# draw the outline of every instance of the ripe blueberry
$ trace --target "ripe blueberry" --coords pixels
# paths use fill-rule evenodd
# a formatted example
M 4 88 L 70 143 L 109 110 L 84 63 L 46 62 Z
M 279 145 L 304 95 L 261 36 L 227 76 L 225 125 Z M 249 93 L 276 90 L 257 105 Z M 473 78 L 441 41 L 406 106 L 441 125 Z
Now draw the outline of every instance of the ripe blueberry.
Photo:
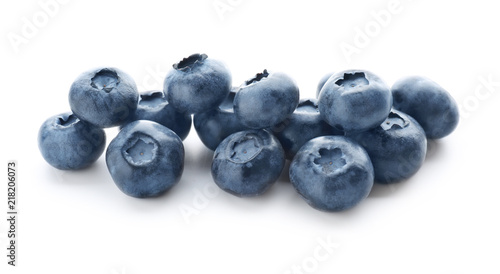
M 451 95 L 444 89 L 436 83 L 428 78 L 417 76 L 413 76 L 398 80 L 392 87 L 392 92 L 394 100 L 394 108 L 403 112 L 411 116 L 421 125 L 429 139 L 437 139 L 442 138 L 450 134 L 457 127 L 459 120 L 459 114 L 457 104 Z
M 323 87 L 320 94 L 318 104 L 321 115 L 326 122 L 340 130 L 347 132 L 361 132 L 378 126 L 387 118 L 392 106 L 392 95 L 388 86 L 377 76 L 369 71 L 355 70 L 347 70 L 335 74 L 330 77 Z
M 184 163 L 184 149 L 182 141 L 173 131 L 153 121 L 139 120 L 127 124 L 110 143 L 106 152 L 106 163 L 112 178 L 119 189 L 126 194 L 133 197 L 141 198 L 157 196 L 167 191 L 177 183 L 180 179 L 183 171 Z
M 232 134 L 222 141 L 215 151 L 211 170 L 213 179 L 218 186 L 225 191 L 237 196 L 244 197 L 261 195 L 279 178 L 285 163 L 285 157 L 284 152 L 278 140 L 271 133 L 266 130 L 250 130 L 242 131 Z
M 381 183 L 393 183 L 408 178 L 417 172 L 424 162 L 427 149 L 427 141 L 424 130 L 421 127 L 413 118 L 399 111 L 392 110 L 384 122 L 379 126 L 368 131 L 354 134 L 349 136 L 362 145 L 370 156 L 374 169 L 375 177 L 375 181 Z
M 231 89 L 231 75 L 229 71 L 222 62 L 210 58 L 205 54 L 194 54 L 173 65 L 173 69 L 169 71 L 164 81 L 164 92 L 168 101 L 178 112 L 192 114 L 202 112 L 216 107 L 223 101 Z
M 326 211 L 342 211 L 353 207 L 367 197 L 371 190 L 374 180 L 374 173 L 372 164 L 367 153 L 360 145 L 348 138 L 343 136 L 321 136 L 313 139 L 309 141 L 299 150 L 291 163 L 289 172 L 291 181 L 293 186 L 309 205 L 319 210 Z
M 268 128 L 276 125 L 284 121 L 295 109 L 299 101 L 299 90 L 293 79 L 283 73 L 269 73 L 266 69 L 262 73 L 258 73 L 255 77 L 248 80 L 243 83 L 236 94 L 234 101 L 234 111 L 243 125 L 249 128 L 255 129 Z
M 51 117 L 44 122 L 39 130 L 38 137 L 38 147 L 44 159 L 51 165 L 56 168 L 64 170 L 73 170 L 85 168 L 96 161 L 102 154 L 104 150 L 106 142 L 106 138 L 104 130 L 79 119 L 73 114 L 69 112 Z
M 103 128 L 109 127 L 118 126 L 127 120 L 137 107 L 139 96 L 135 82 L 131 77 L 119 69 L 113 68 L 98 68 L 83 73 L 74 81 L 70 89 L 69 96 L 69 101 L 71 109 L 76 116 L 80 119 Z

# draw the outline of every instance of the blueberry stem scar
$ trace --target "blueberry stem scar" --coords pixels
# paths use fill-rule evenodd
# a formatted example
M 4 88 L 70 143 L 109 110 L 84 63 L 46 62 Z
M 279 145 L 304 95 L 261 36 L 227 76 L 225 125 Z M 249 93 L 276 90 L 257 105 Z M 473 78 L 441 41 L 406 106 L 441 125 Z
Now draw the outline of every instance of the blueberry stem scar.
M 229 147 L 229 154 L 231 161 L 239 163 L 243 163 L 247 162 L 251 160 L 259 154 L 261 150 L 261 147 L 259 137 L 253 134 L 248 134 L 239 139 L 234 141 Z
M 335 83 L 338 86 L 343 86 L 345 90 L 349 90 L 358 86 L 365 86 L 369 84 L 369 82 L 366 78 L 365 74 L 362 72 L 357 72 L 353 73 L 345 73 L 342 79 L 337 80 Z
M 391 112 L 386 119 L 381 125 L 382 128 L 387 131 L 387 130 L 396 129 L 402 129 L 408 126 L 410 122 L 406 120 L 395 112 Z
M 58 125 L 65 127 L 71 126 L 72 124 L 76 123 L 78 119 L 75 115 L 72 114 L 66 117 L 62 116 L 58 118 L 57 123 L 58 121 Z
M 321 148 L 319 151 L 320 156 L 314 159 L 314 163 L 319 166 L 321 166 L 323 173 L 332 173 L 340 169 L 347 164 L 343 156 L 343 152 L 340 148 L 336 148 L 330 149 Z
M 138 166 L 144 165 L 154 160 L 156 156 L 156 151 L 158 147 L 156 143 L 151 137 L 147 136 L 137 136 L 130 140 L 130 145 L 124 149 L 124 155 L 128 162 L 133 165 Z
M 153 107 L 157 107 L 167 102 L 164 98 L 164 93 L 160 91 L 157 92 L 154 92 L 150 94 L 141 94 L 139 103 L 141 106 L 145 106 L 153 108 Z
M 91 78 L 91 86 L 96 89 L 101 90 L 107 93 L 109 93 L 120 83 L 120 79 L 115 71 L 108 69 L 103 69 L 101 70 L 95 74 L 93 78 Z

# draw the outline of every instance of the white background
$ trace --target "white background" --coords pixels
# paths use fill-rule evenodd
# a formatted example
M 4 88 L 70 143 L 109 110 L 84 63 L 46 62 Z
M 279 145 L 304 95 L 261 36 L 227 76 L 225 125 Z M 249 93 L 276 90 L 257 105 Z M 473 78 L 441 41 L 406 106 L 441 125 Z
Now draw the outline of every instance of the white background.
M 7 227 L 4 216 L 0 218 L 0 273 L 78 273 L 111 274 L 156 273 L 440 273 L 499 273 L 500 246 L 498 156 L 500 152 L 498 128 L 500 113 L 499 30 L 500 18 L 494 1 L 312 1 L 219 0 L 153 1 L 69 1 L 65 2 L 41 1 L 3 1 L 0 7 L 1 49 L 1 164 L 5 173 L 7 161 L 16 159 L 19 167 L 18 268 L 7 267 Z M 193 128 L 185 143 L 185 170 L 181 182 L 166 195 L 155 199 L 134 199 L 123 194 L 114 185 L 102 157 L 89 169 L 73 172 L 59 171 L 46 164 L 38 151 L 36 139 L 39 127 L 46 118 L 69 110 L 67 95 L 71 83 L 81 72 L 97 66 L 115 66 L 135 77 L 140 90 L 162 88 L 162 78 L 174 63 L 197 51 L 225 62 L 231 70 L 235 86 L 265 68 L 287 73 L 295 79 L 303 97 L 313 97 L 318 80 L 327 72 L 353 68 L 368 69 L 379 75 L 391 86 L 400 76 L 425 75 L 449 90 L 461 108 L 461 122 L 453 134 L 430 145 L 427 159 L 419 172 L 409 180 L 389 187 L 376 185 L 369 197 L 354 209 L 340 213 L 325 213 L 312 209 L 295 192 L 284 175 L 262 198 L 240 199 L 215 189 L 210 173 L 211 152 L 202 146 Z M 5 174 L 0 189 L 0 217 L 7 211 Z M 107 129 L 108 142 L 116 135 L 117 129 Z M 196 215 L 183 215 L 181 209 L 190 209 Z M 346 54 L 341 47 L 350 47 L 353 52 Z M 43 3 L 57 3 L 45 9 Z

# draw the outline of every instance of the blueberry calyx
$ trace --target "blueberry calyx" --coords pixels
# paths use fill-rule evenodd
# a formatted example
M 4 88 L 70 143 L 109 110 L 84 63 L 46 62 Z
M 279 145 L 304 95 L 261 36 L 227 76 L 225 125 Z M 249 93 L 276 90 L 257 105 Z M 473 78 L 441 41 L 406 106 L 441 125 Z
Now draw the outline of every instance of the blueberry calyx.
M 382 129 L 386 131 L 391 130 L 402 129 L 408 126 L 409 126 L 409 121 L 405 119 L 398 114 L 392 111 L 391 111 L 387 118 L 386 119 L 381 125 Z
M 136 134 L 127 141 L 128 145 L 124 147 L 122 151 L 124 158 L 130 164 L 134 166 L 145 166 L 150 163 L 154 161 L 157 155 L 158 148 L 159 146 L 156 140 L 149 136 L 144 134 Z
M 232 141 L 232 142 L 228 147 L 227 155 L 229 160 L 235 163 L 246 163 L 250 161 L 254 158 L 261 152 L 262 148 L 262 141 L 258 135 L 250 133 L 245 135 L 238 139 Z
M 322 172 L 329 174 L 339 170 L 346 165 L 346 161 L 344 158 L 344 154 L 340 148 L 335 148 L 331 149 L 321 148 L 318 152 L 319 156 L 314 159 L 314 164 L 321 168 Z
M 260 81 L 264 78 L 267 78 L 269 75 L 269 71 L 268 73 L 267 69 L 264 69 L 262 73 L 257 73 L 255 77 L 250 79 L 246 81 L 245 82 L 246 85 L 249 85 Z
M 193 54 L 177 63 L 173 64 L 173 68 L 176 70 L 183 71 L 189 71 L 193 68 L 201 64 L 204 60 L 208 58 L 209 57 L 205 54 L 201 54 L 195 53 L 197 54 Z
M 58 118 L 56 121 L 57 125 L 61 127 L 69 127 L 78 122 L 78 118 L 75 115 L 71 114 L 67 116 L 66 115 L 58 117 Z
M 319 108 L 316 102 L 310 99 L 300 101 L 296 109 L 297 112 L 306 113 L 310 113 L 314 114 L 319 113 Z
M 139 103 L 143 106 L 147 106 L 153 108 L 153 107 L 157 107 L 164 104 L 165 102 L 164 97 L 164 93 L 160 91 L 156 91 L 156 92 L 145 94 L 141 94 Z
M 109 93 L 120 83 L 120 79 L 116 71 L 109 69 L 105 68 L 97 72 L 91 79 L 91 86 L 96 89 L 106 91 L 104 92 Z
M 344 87 L 345 90 L 349 90 L 358 86 L 364 86 L 369 84 L 369 82 L 363 72 L 355 72 L 353 73 L 345 73 L 343 77 L 335 82 L 336 85 Z

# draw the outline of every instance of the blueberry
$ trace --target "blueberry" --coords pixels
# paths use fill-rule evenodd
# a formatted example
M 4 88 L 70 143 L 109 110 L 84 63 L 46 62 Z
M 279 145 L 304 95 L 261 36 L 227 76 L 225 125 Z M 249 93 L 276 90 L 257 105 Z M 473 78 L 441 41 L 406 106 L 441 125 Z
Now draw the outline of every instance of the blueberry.
M 172 130 L 183 140 L 187 137 L 190 131 L 192 122 L 191 115 L 177 112 L 167 100 L 163 92 L 161 91 L 146 91 L 148 92 L 141 93 L 137 109 L 131 116 L 128 122 L 139 120 L 148 120 L 156 122 Z
M 442 138 L 450 134 L 457 127 L 459 120 L 459 114 L 457 105 L 454 99 L 448 92 L 436 83 L 428 78 L 417 76 L 413 76 L 398 80 L 392 87 L 392 92 L 394 100 L 394 108 L 399 110 L 411 116 L 421 125 L 429 139 L 437 139 Z
M 344 133 L 336 129 L 324 122 L 320 115 L 316 99 L 302 99 L 294 113 L 282 123 L 272 128 L 273 132 L 282 145 L 285 151 L 287 159 L 292 160 L 299 149 L 308 141 L 316 137 L 330 135 L 343 135 Z
M 297 191 L 306 201 L 311 206 L 319 210 L 326 211 L 342 211 L 353 207 L 367 197 L 374 183 L 374 173 L 372 164 L 367 153 L 360 145 L 348 138 L 343 136 L 321 136 L 313 139 L 309 141 L 299 150 L 291 163 L 289 173 L 292 184 Z
M 208 58 L 207 54 L 194 54 L 173 65 L 173 69 L 169 71 L 164 81 L 164 89 L 167 99 L 178 112 L 192 114 L 202 112 L 216 107 L 223 101 L 231 89 L 231 75 L 229 71 L 222 62 Z
M 183 171 L 184 163 L 184 149 L 182 141 L 173 131 L 153 121 L 139 120 L 127 124 L 110 143 L 106 152 L 106 163 L 113 180 L 119 189 L 126 194 L 133 197 L 141 198 L 157 196 L 167 191 L 177 183 L 180 179 Z
M 73 170 L 85 168 L 95 162 L 102 154 L 104 150 L 106 142 L 106 138 L 104 130 L 79 119 L 73 114 L 69 112 L 51 117 L 44 122 L 39 130 L 38 137 L 38 147 L 44 159 L 51 165 L 56 168 L 64 170 Z
M 235 95 L 237 90 L 233 89 L 219 106 L 213 109 L 203 112 L 195 114 L 193 119 L 195 128 L 199 137 L 206 147 L 214 151 L 217 147 L 225 138 L 234 133 L 248 129 L 240 121 L 234 112 L 233 104 Z
M 74 81 L 70 89 L 69 96 L 70 107 L 75 115 L 82 120 L 86 121 L 102 128 L 118 126 L 127 120 L 136 109 L 139 96 L 135 82 L 130 76 L 118 69 L 114 68 L 98 68 L 83 73 Z
M 366 132 L 358 133 L 349 136 L 362 145 L 370 156 L 374 169 L 375 181 L 381 183 L 393 183 L 408 178 L 417 172 L 422 165 L 425 159 L 427 147 L 427 141 L 424 130 L 421 127 L 413 118 L 403 113 L 393 109 L 386 120 L 379 126 Z
M 332 75 L 323 87 L 320 94 L 318 103 L 321 115 L 326 122 L 335 127 L 346 132 L 358 132 L 367 130 L 378 126 L 383 122 L 390 112 L 392 105 L 392 96 L 389 87 L 377 76 L 369 71 L 355 70 L 347 70 Z
M 244 197 L 261 195 L 279 178 L 285 163 L 285 157 L 284 152 L 278 140 L 267 130 L 262 129 L 260 130 L 250 130 L 242 131 L 232 134 L 222 141 L 215 151 L 211 170 L 213 179 L 218 186 L 225 191 L 237 196 Z
M 295 109 L 299 101 L 299 90 L 293 79 L 283 73 L 269 73 L 266 69 L 262 73 L 258 73 L 255 77 L 244 82 L 239 89 L 234 100 L 234 111 L 242 124 L 249 128 L 256 129 L 266 128 L 274 126 L 284 121 Z
M 319 98 L 320 92 L 324 85 L 327 81 L 334 73 L 332 72 L 330 73 L 328 73 L 323 76 L 318 83 L 316 91 L 316 98 Z

